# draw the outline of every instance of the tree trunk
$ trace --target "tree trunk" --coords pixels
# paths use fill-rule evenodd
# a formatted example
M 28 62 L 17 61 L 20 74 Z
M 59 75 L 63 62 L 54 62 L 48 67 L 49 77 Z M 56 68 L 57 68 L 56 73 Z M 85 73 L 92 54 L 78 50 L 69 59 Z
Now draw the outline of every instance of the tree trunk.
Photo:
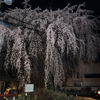
M 1 89 L 1 94 L 4 94 L 5 84 L 5 82 L 3 82 Z

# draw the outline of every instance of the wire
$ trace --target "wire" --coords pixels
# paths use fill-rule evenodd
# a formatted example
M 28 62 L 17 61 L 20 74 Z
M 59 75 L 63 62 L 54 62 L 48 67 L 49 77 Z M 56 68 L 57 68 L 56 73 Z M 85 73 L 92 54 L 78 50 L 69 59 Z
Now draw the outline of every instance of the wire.
M 10 28 L 14 27 L 13 26 L 17 27 L 15 26 L 22 26 L 14 23 L 9 22 L 6 20 L 5 19 L 3 23 L 1 19 L 0 21 L 0 24 L 4 25 Z M 23 25 L 22 28 L 26 28 L 30 30 L 33 30 L 33 28 L 30 28 Z M 7 23 L 8 23 L 8 24 L 7 25 Z
M 8 16 L 6 17 L 10 17 L 10 18 L 18 21 L 22 23 L 24 23 L 28 25 L 30 25 L 34 27 L 32 24 L 29 24 L 20 20 L 15 18 L 11 16 L 0 12 L 0 16 L 3 17 Z M 19 24 L 12 23 L 6 20 L 0 20 L 1 21 L 3 21 L 11 24 L 15 26 L 20 26 L 25 27 L 23 28 L 29 28 L 27 29 L 33 30 L 33 28 L 26 27 L 25 25 L 22 26 L 22 25 L 17 25 Z

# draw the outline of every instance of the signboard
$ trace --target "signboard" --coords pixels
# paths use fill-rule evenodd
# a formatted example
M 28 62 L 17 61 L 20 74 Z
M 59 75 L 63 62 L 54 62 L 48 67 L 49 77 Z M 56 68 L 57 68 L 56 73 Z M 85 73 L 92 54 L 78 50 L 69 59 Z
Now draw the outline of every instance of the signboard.
M 33 92 L 34 90 L 34 84 L 25 84 L 25 92 Z

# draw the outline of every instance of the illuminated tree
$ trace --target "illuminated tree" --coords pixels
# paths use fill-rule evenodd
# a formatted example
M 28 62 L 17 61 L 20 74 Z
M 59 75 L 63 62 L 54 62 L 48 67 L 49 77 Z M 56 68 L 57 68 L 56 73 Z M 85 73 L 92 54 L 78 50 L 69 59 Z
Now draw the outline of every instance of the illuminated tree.
M 25 83 L 31 82 L 30 81 L 30 76 L 32 73 L 38 75 L 39 71 L 39 69 L 42 69 L 42 74 L 45 73 L 44 83 L 46 88 L 48 87 L 49 79 L 50 81 L 50 76 L 52 76 L 51 81 L 53 81 L 55 87 L 60 86 L 64 83 L 67 76 L 76 71 L 76 69 L 82 70 L 84 61 L 85 62 L 92 62 L 99 61 L 99 57 L 98 56 L 100 53 L 100 37 L 98 34 L 99 26 L 98 28 L 99 23 L 98 19 L 94 16 L 92 15 L 92 11 L 85 9 L 85 4 L 83 4 L 72 6 L 68 5 L 68 6 L 61 10 L 59 9 L 54 11 L 50 10 L 47 9 L 42 11 L 39 7 L 33 10 L 31 8 L 27 3 L 29 1 L 25 0 L 24 5 L 24 9 L 17 8 L 6 11 L 5 14 L 4 21 L 7 17 L 7 19 L 10 23 L 13 23 L 14 27 L 11 29 L 6 27 L 2 25 L 0 25 L 0 46 L 5 45 L 5 42 L 7 47 L 7 52 L 4 64 L 5 69 L 8 70 L 9 68 L 13 70 L 17 73 L 16 77 L 17 77 L 21 84 L 20 86 L 21 86 Z M 36 71 L 30 71 L 32 67 Z

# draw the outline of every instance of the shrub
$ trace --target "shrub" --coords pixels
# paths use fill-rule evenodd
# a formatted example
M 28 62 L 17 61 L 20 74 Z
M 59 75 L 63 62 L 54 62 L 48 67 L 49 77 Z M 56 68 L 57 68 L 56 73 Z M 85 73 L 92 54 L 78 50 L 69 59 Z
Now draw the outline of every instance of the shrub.
M 38 89 L 36 90 L 32 93 L 28 93 L 26 100 L 69 100 L 69 99 L 66 94 L 56 91 L 49 90 L 45 89 Z M 25 100 L 25 96 L 23 93 L 22 96 L 17 99 L 18 100 Z

